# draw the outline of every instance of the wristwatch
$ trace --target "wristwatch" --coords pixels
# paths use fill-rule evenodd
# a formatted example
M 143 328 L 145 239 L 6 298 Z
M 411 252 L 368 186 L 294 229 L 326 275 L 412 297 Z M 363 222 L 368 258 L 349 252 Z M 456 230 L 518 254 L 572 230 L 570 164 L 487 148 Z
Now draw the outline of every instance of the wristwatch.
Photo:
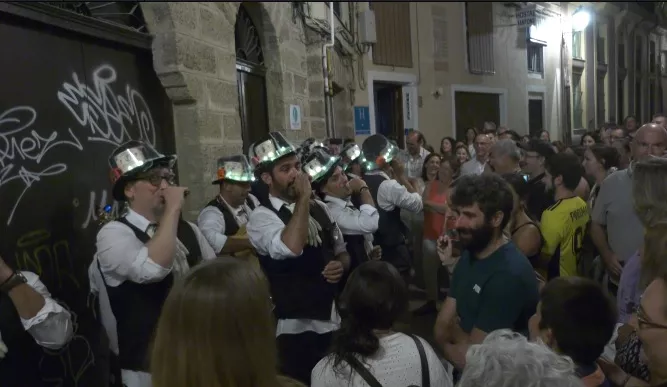
M 25 277 L 21 272 L 14 271 L 12 275 L 4 282 L 0 286 L 0 292 L 7 293 L 17 286 L 27 283 L 27 279 Z

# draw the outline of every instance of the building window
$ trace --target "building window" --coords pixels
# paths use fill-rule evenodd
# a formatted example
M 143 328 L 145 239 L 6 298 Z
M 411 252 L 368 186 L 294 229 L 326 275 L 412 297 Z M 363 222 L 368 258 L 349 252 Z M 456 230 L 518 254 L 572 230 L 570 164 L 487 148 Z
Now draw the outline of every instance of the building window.
M 605 88 L 606 72 L 598 72 L 597 79 L 597 90 L 596 94 L 597 114 L 597 127 L 601 126 L 606 120 L 606 107 Z
M 572 72 L 572 89 L 573 97 L 572 101 L 573 109 L 573 129 L 580 129 L 584 127 L 583 122 L 583 91 L 581 83 L 582 77 L 582 73 Z
M 649 42 L 649 72 L 653 75 L 656 71 L 656 45 L 655 41 L 651 40 Z
M 573 58 L 583 60 L 583 32 L 581 31 L 575 31 L 572 35 L 572 56 Z
M 625 117 L 625 107 L 624 103 L 625 99 L 625 92 L 624 83 L 625 83 L 624 79 L 620 79 L 618 80 L 617 89 L 617 116 L 623 118 L 621 117 Z
M 493 2 L 465 2 L 466 26 L 466 30 L 468 61 L 468 68 L 471 74 L 495 74 L 494 41 L 494 37 Z
M 618 47 L 618 67 L 622 69 L 626 69 L 625 52 L 625 45 L 623 44 L 619 44 Z
M 527 53 L 528 71 L 531 73 L 538 73 L 542 74 L 544 70 L 544 54 L 543 45 L 531 42 L 527 42 Z
M 634 114 L 638 121 L 639 122 L 643 122 L 642 115 L 642 87 L 641 80 L 637 80 L 635 84 L 635 99 Z
M 375 14 L 376 21 L 377 41 L 373 48 L 373 64 L 380 65 L 409 68 L 413 67 L 413 61 L 412 54 L 410 4 L 409 2 L 371 2 L 370 4 Z

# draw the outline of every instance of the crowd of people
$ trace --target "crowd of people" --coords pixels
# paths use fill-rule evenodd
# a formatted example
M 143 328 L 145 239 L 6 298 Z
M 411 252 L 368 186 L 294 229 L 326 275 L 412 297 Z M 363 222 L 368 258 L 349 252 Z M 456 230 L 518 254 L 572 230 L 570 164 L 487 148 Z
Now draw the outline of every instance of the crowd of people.
M 659 114 L 642 127 L 630 116 L 621 127 L 610 125 L 582 136 L 578 148 L 551 141 L 547 131 L 530 138 L 490 122 L 467 130 L 463 142 L 445 136 L 436 152 L 418 130 L 407 133 L 405 149 L 378 133 L 357 144 L 352 140 L 329 147 L 311 138 L 297 147 L 276 131 L 250 146 L 247 154 L 218 158 L 211 181 L 220 190 L 200 211 L 196 223 L 183 220 L 182 209 L 189 190 L 174 183 L 175 155 L 164 155 L 145 143 L 133 140 L 117 148 L 109 158 L 113 198 L 128 205 L 121 216 L 106 221 L 97 234 L 96 253 L 89 268 L 90 288 L 97 297 L 100 321 L 109 340 L 111 386 L 143 387 L 332 386 L 667 386 L 667 266 L 661 254 L 667 249 L 667 135 L 665 117 Z M 56 303 L 35 274 L 11 270 L 0 258 L 0 385 L 10 387 L 39 386 L 39 374 L 22 362 L 33 351 L 64 346 L 73 334 L 69 313 Z M 434 343 L 396 328 L 411 315 L 434 315 Z M 423 287 L 428 302 L 410 311 L 410 287 Z

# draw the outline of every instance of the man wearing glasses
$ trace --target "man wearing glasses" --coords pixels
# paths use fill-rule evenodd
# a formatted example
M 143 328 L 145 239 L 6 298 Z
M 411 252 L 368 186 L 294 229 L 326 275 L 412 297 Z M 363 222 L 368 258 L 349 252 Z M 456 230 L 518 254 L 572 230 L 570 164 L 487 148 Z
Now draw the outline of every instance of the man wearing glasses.
M 203 259 L 213 259 L 216 255 L 198 228 L 194 224 L 181 220 L 181 209 L 188 189 L 174 185 L 174 176 L 172 168 L 177 156 L 164 156 L 148 144 L 131 140 L 114 150 L 109 159 L 113 198 L 128 205 L 127 214 L 103 226 L 97 235 L 97 252 L 89 270 L 92 291 L 99 294 L 100 310 L 103 324 L 110 339 L 110 348 L 117 356 L 123 384 L 129 387 L 151 387 L 148 358 L 150 341 L 165 299 L 174 280 Z

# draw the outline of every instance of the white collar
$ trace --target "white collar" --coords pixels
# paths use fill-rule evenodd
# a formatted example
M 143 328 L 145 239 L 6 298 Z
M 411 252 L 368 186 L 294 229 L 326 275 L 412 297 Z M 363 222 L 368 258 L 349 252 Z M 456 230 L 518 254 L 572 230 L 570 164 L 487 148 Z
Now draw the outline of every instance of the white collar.
M 127 215 L 125 217 L 127 221 L 136 227 L 141 230 L 146 231 L 151 224 L 151 222 L 146 218 L 135 211 L 129 208 Z
M 324 199 L 327 203 L 331 203 L 338 207 L 343 208 L 350 206 L 351 206 L 351 202 L 348 200 L 335 197 L 328 195 L 326 195 Z
M 295 203 L 288 203 L 281 199 L 277 197 L 273 196 L 269 194 L 269 199 L 272 206 L 278 211 L 280 210 L 283 205 L 292 211 L 293 211 Z
M 238 216 L 241 212 L 245 210 L 244 206 L 245 204 L 240 205 L 242 206 L 236 207 L 236 208 L 231 206 L 221 195 L 218 195 L 218 198 L 222 201 L 224 205 L 226 205 L 229 210 L 231 211 L 234 216 Z

